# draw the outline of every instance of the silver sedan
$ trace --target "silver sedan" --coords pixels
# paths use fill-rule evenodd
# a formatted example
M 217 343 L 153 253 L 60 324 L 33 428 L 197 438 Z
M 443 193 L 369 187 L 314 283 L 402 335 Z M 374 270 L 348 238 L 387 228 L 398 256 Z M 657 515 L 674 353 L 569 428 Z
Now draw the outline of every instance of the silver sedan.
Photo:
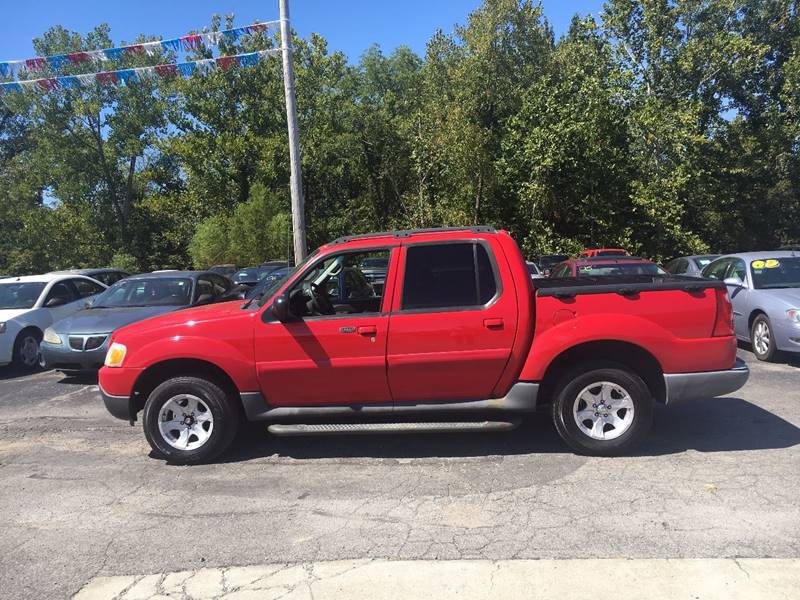
M 754 353 L 759 360 L 770 361 L 776 359 L 780 352 L 800 352 L 800 252 L 784 251 L 753 252 L 722 256 L 703 269 L 703 276 L 723 280 L 727 286 L 729 296 L 733 306 L 735 331 L 738 338 L 750 342 Z

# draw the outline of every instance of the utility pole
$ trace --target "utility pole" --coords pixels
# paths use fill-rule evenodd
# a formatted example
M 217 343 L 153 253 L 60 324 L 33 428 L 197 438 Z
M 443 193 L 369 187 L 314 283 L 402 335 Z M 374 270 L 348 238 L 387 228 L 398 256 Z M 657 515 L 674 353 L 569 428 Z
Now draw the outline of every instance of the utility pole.
M 292 45 L 289 18 L 288 0 L 279 0 L 281 37 L 282 43 L 283 74 L 289 144 L 291 187 L 292 220 L 295 264 L 299 264 L 306 256 L 306 238 L 304 204 L 300 158 L 299 136 L 297 122 L 297 116 L 295 96 L 295 86 Z

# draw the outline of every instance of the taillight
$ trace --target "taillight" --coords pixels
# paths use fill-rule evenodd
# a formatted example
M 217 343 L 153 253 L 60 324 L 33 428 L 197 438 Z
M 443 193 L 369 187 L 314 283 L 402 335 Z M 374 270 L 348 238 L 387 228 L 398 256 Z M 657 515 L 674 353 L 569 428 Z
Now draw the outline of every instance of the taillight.
M 734 334 L 732 306 L 727 294 L 727 289 L 715 289 L 716 294 L 716 312 L 715 321 L 712 333 L 712 337 L 726 336 L 730 336 Z

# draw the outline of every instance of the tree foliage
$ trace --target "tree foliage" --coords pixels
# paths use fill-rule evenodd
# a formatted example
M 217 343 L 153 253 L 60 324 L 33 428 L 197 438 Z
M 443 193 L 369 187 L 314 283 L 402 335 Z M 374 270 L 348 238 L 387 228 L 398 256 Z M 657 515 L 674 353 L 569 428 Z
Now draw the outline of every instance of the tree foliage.
M 295 40 L 295 61 L 309 244 L 313 247 L 341 234 L 390 228 L 485 223 L 511 230 L 528 254 L 574 251 L 592 245 L 620 245 L 658 260 L 689 252 L 764 249 L 800 240 L 800 27 L 797 0 L 608 0 L 598 18 L 575 16 L 567 32 L 557 40 L 539 4 L 530 0 L 487 0 L 452 32 L 434 32 L 422 57 L 402 47 L 387 55 L 374 45 L 353 63 L 318 35 Z M 205 77 L 2 97 L 0 108 L 0 272 L 27 272 L 111 263 L 141 270 L 229 262 L 247 265 L 286 255 L 289 229 L 288 151 L 280 61 L 268 60 L 246 69 L 214 72 Z M 33 42 L 39 56 L 114 46 L 106 25 L 81 36 L 57 25 Z M 228 55 L 276 46 L 276 38 L 263 34 L 222 44 Z M 176 58 L 168 54 L 124 59 L 117 67 L 162 63 Z M 209 28 L 219 29 L 233 22 L 213 17 Z

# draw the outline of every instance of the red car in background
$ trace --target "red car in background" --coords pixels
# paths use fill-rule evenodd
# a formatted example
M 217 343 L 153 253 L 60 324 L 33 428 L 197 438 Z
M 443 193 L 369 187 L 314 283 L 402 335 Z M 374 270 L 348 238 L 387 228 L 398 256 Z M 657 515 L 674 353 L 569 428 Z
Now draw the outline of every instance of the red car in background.
M 636 257 L 597 257 L 593 258 L 580 258 L 567 260 L 555 267 L 550 274 L 551 278 L 582 277 L 622 276 L 641 275 L 652 276 L 667 275 L 667 272 L 651 261 Z
M 578 258 L 587 258 L 611 256 L 629 256 L 628 250 L 617 248 L 599 248 L 597 249 L 588 249 L 579 253 Z

